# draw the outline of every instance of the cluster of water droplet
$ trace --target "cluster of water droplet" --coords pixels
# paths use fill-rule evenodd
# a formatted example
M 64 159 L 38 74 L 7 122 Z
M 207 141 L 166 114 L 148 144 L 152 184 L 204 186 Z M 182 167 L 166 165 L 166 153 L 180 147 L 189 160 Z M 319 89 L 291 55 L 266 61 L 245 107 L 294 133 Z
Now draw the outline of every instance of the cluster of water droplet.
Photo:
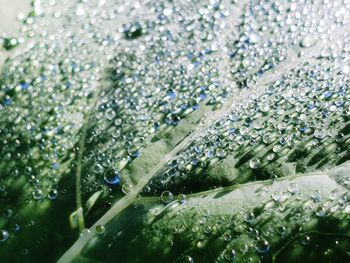
M 265 94 L 234 106 L 229 114 L 209 127 L 205 134 L 194 142 L 165 168 L 153 182 L 154 186 L 164 189 L 164 186 L 171 188 L 173 184 L 179 184 L 187 178 L 197 181 L 204 180 L 205 172 L 208 166 L 215 164 L 230 155 L 234 155 L 236 167 L 243 166 L 252 170 L 265 169 L 271 165 L 275 165 L 276 169 L 285 162 L 300 162 L 298 172 L 304 171 L 307 165 L 314 165 L 310 159 L 314 155 L 309 155 L 312 149 L 319 148 L 323 154 L 319 161 L 326 163 L 337 163 L 343 155 L 346 161 L 349 132 L 346 127 L 349 114 L 349 76 L 345 74 L 339 68 L 327 67 L 319 64 L 315 66 L 306 65 L 281 77 L 275 82 L 267 87 Z M 252 155 L 243 162 L 239 163 L 241 158 L 248 150 Z
M 125 1 L 117 3 L 105 1 L 52 1 L 44 2 L 36 0 L 33 4 L 33 11 L 28 14 L 18 14 L 18 20 L 23 24 L 17 37 L 10 36 L 3 39 L 3 48 L 17 53 L 3 65 L 0 78 L 0 121 L 2 125 L 0 132 L 0 151 L 5 167 L 2 171 L 1 196 L 4 211 L 11 206 L 15 215 L 19 212 L 21 197 L 14 200 L 8 194 L 14 181 L 24 183 L 23 197 L 29 204 L 33 201 L 54 200 L 61 194 L 66 194 L 67 188 L 58 186 L 62 175 L 75 175 L 78 165 L 83 167 L 83 190 L 88 193 L 122 184 L 119 172 L 129 161 L 137 157 L 152 136 L 168 126 L 176 126 L 180 120 L 198 108 L 201 101 L 217 104 L 222 103 L 231 87 L 226 80 L 222 81 L 218 67 L 224 58 L 219 44 L 225 39 L 221 35 L 226 29 L 225 20 L 230 13 L 231 4 L 212 1 L 199 1 L 175 3 L 154 1 L 147 4 L 133 1 Z M 124 194 L 130 192 L 133 186 L 125 183 L 121 189 Z M 83 151 L 81 164 L 77 159 L 81 150 Z M 78 143 L 85 138 L 85 144 Z
M 59 166 L 60 160 L 74 151 L 76 156 L 80 150 L 78 141 L 83 135 L 75 136 L 84 122 L 88 122 L 85 152 L 83 159 L 85 169 L 83 183 L 84 188 L 88 193 L 102 187 L 104 182 L 111 186 L 120 183 L 119 171 L 131 160 L 139 155 L 151 136 L 167 126 L 177 125 L 181 119 L 199 107 L 199 103 L 204 100 L 214 104 L 223 102 L 230 88 L 220 81 L 218 66 L 223 57 L 220 49 L 221 33 L 225 29 L 225 19 L 230 13 L 231 6 L 216 1 L 185 3 L 152 2 L 146 9 L 139 2 L 127 1 L 117 4 L 99 0 L 97 5 L 92 1 L 33 2 L 33 10 L 29 15 L 19 14 L 17 19 L 23 23 L 21 30 L 23 37 L 5 39 L 4 44 L 6 49 L 12 49 L 21 44 L 22 48 L 17 56 L 6 63 L 1 77 L 2 123 L 8 124 L 1 132 L 5 138 L 3 156 L 13 160 L 15 154 L 24 163 L 26 176 L 32 184 L 31 196 L 35 199 L 56 199 L 58 191 L 56 186 L 64 169 Z M 34 163 L 44 155 L 47 161 L 39 167 L 32 167 L 30 163 Z M 26 152 L 10 152 L 15 148 L 28 148 Z M 22 175 L 22 171 L 10 169 L 9 173 Z M 37 155 L 29 145 L 39 146 Z M 49 166 L 49 174 L 39 172 Z M 25 139 L 19 138 L 20 131 Z
M 331 60 L 337 66 L 333 68 L 320 61 L 316 67 L 306 65 L 293 71 L 268 87 L 263 96 L 235 106 L 228 117 L 217 122 L 207 130 L 208 135 L 202 136 L 178 158 L 170 163 L 167 169 L 160 171 L 158 178 L 151 183 L 155 188 L 172 187 L 187 178 L 191 173 L 202 181 L 200 175 L 209 166 L 233 152 L 242 155 L 249 150 L 243 151 L 246 146 L 263 150 L 259 155 L 254 157 L 255 153 L 249 158 L 249 168 L 258 169 L 276 161 L 280 164 L 284 160 L 298 161 L 304 157 L 300 148 L 307 148 L 306 152 L 315 147 L 326 147 L 325 153 L 336 152 L 342 156 L 346 155 L 346 147 L 338 147 L 347 139 L 342 122 L 347 120 L 348 106 L 346 102 L 347 95 L 348 51 L 348 38 L 339 38 L 337 34 L 343 34 L 344 28 L 348 21 L 346 12 L 349 8 L 349 1 L 294 2 L 287 4 L 276 1 L 269 2 L 251 1 L 241 19 L 237 35 L 232 36 L 233 47 L 231 55 L 233 64 L 231 71 L 238 86 L 251 87 L 264 73 L 289 57 L 295 57 L 294 50 L 301 58 L 305 49 L 311 47 L 317 43 L 323 43 L 319 53 L 313 57 L 327 61 Z M 297 162 L 297 171 L 305 171 L 306 161 Z M 296 158 L 288 153 L 293 149 L 299 151 Z
M 334 32 L 348 23 L 349 18 L 347 14 L 350 7 L 349 1 L 292 1 L 287 4 L 283 1 L 250 1 L 243 16 L 241 17 L 238 33 L 232 39 L 232 46 L 231 50 L 232 64 L 231 72 L 238 83 L 242 87 L 252 87 L 258 78 L 267 71 L 274 68 L 288 57 L 293 51 L 292 46 L 305 48 L 309 48 L 317 43 L 324 43 L 330 40 L 338 39 Z M 299 55 L 302 56 L 303 49 Z
M 19 55 L 6 63 L 0 77 L 0 151 L 2 162 L 6 162 L 0 184 L 1 213 L 10 219 L 21 205 L 8 196 L 14 180 L 24 180 L 26 200 L 54 200 L 67 189 L 57 189 L 61 175 L 83 165 L 84 171 L 83 186 L 86 193 L 121 184 L 120 171 L 133 159 L 138 157 L 153 135 L 169 126 L 175 126 L 185 117 L 199 107 L 200 103 L 221 104 L 233 89 L 222 65 L 231 57 L 231 72 L 237 85 L 251 88 L 259 77 L 285 60 L 291 47 L 307 48 L 332 37 L 332 32 L 346 24 L 346 15 L 350 8 L 350 1 L 293 1 L 287 6 L 280 1 L 251 1 L 240 21 L 237 34 L 226 25 L 232 7 L 222 1 L 184 1 L 168 2 L 152 1 L 144 8 L 139 1 L 124 1 L 117 4 L 106 1 L 63 1 L 59 3 L 52 0 L 47 3 L 34 2 L 34 11 L 27 16 L 21 15 L 17 18 L 23 22 L 22 33 L 26 38 L 6 38 L 2 44 L 7 51 L 21 45 L 27 45 Z M 183 181 L 193 174 L 200 174 L 209 167 L 230 155 L 254 148 L 264 149 L 242 164 L 250 169 L 259 170 L 271 164 L 279 165 L 290 157 L 287 153 L 301 145 L 306 152 L 317 147 L 327 147 L 326 162 L 338 162 L 331 153 L 336 152 L 338 159 L 348 159 L 349 131 L 346 127 L 350 110 L 349 66 L 331 67 L 321 63 L 314 66 L 305 65 L 285 74 L 269 86 L 263 95 L 232 107 L 231 111 L 212 125 L 194 142 L 165 168 L 150 185 L 152 189 L 164 189 Z M 254 243 L 228 246 L 222 253 L 222 259 L 232 260 L 240 253 L 246 253 L 249 249 L 263 255 L 270 250 L 269 233 L 285 234 L 288 230 L 284 224 L 271 231 L 252 227 L 259 218 L 254 211 L 245 211 L 240 216 L 243 223 L 237 224 L 230 218 L 210 216 L 210 211 L 199 211 L 190 230 L 193 234 L 193 242 L 199 248 L 204 247 L 208 237 L 222 231 L 222 240 L 230 244 L 234 236 L 246 234 L 253 236 Z M 349 38 L 325 48 L 319 57 L 338 62 L 348 59 Z M 285 202 L 295 196 L 300 202 L 304 197 L 296 194 L 297 185 L 290 185 L 288 191 L 271 193 L 271 198 L 283 212 Z M 311 195 L 311 203 L 307 208 L 321 218 L 332 209 L 329 203 L 320 203 L 320 192 Z M 164 190 L 159 198 L 165 205 L 171 205 L 175 197 L 172 192 Z M 82 163 L 75 162 L 66 164 L 67 159 L 76 159 L 82 149 L 79 140 L 85 139 Z M 0 231 L 0 243 L 10 238 L 9 224 Z M 348 209 L 347 198 L 337 199 L 337 208 Z M 184 225 L 171 226 L 174 233 L 181 233 L 187 229 Z M 134 187 L 124 183 L 120 190 L 127 195 Z M 96 233 L 103 235 L 105 226 L 96 226 Z M 223 48 L 228 36 L 230 54 Z M 20 227 L 11 221 L 13 233 Z M 192 257 L 185 255 L 183 261 L 193 262 Z M 185 204 L 187 199 L 182 195 L 179 202 Z M 299 220 L 297 210 L 293 215 Z M 307 236 L 302 242 L 310 242 Z M 297 161 L 303 157 L 290 158 Z M 310 217 L 304 216 L 301 223 Z
M 232 201 L 232 197 L 213 200 L 211 194 L 197 198 L 195 195 L 189 197 L 188 201 L 180 204 L 177 200 L 171 203 L 165 202 L 165 207 L 149 211 L 157 216 L 157 220 L 149 229 L 145 229 L 143 234 L 148 235 L 152 234 L 154 238 L 152 242 L 156 242 L 155 246 L 168 248 L 181 249 L 182 241 L 192 248 L 186 250 L 186 255 L 183 260 L 198 258 L 196 251 L 206 251 L 214 254 L 210 255 L 219 262 L 230 262 L 234 260 L 243 261 L 249 259 L 255 261 L 280 253 L 280 240 L 286 238 L 288 242 L 285 247 L 300 246 L 306 248 L 313 242 L 312 237 L 314 233 L 322 233 L 323 229 L 308 231 L 310 227 L 314 227 L 315 218 L 324 218 L 335 214 L 339 215 L 348 216 L 350 210 L 347 190 L 339 188 L 331 192 L 326 190 L 322 191 L 306 192 L 302 190 L 296 182 L 292 182 L 287 185 L 277 187 L 271 186 L 271 190 L 264 186 L 257 187 L 254 191 L 258 196 L 262 196 L 264 201 L 253 209 L 246 208 L 247 203 L 239 203 L 240 199 Z M 293 236 L 296 230 L 307 233 Z M 213 238 L 219 246 L 212 249 Z M 339 240 L 333 244 L 336 248 L 339 244 Z M 169 192 L 164 192 L 164 195 L 169 196 Z M 159 246 L 159 240 L 164 240 Z M 233 193 L 225 192 L 228 196 Z M 241 194 L 247 190 L 242 189 Z M 232 210 L 228 209 L 232 204 Z
M 120 31 L 125 38 L 119 40 L 120 47 L 116 49 L 111 66 L 112 87 L 101 93 L 101 98 L 97 103 L 97 111 L 92 116 L 94 125 L 87 141 L 96 148 L 89 153 L 87 161 L 92 160 L 95 166 L 92 170 L 96 175 L 101 175 L 111 167 L 118 173 L 128 162 L 141 154 L 142 149 L 155 134 L 168 126 L 175 126 L 185 117 L 198 108 L 202 100 L 211 104 L 222 103 L 232 88 L 226 81 L 222 81 L 218 67 L 223 60 L 223 54 L 219 49 L 221 32 L 225 30 L 225 20 L 229 13 L 229 8 L 222 3 L 213 1 L 209 3 L 189 2 L 183 5 L 178 3 L 152 3 L 150 18 L 135 18 L 122 26 Z

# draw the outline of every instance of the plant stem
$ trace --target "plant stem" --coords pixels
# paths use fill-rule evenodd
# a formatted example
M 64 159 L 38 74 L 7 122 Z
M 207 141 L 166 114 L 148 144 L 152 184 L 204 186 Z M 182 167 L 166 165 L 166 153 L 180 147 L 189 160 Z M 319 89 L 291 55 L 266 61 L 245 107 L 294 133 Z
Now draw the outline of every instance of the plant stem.
M 76 202 L 78 218 L 79 229 L 80 233 L 82 232 L 85 227 L 84 219 L 82 202 L 81 193 L 81 178 L 82 164 L 82 160 L 85 148 L 85 141 L 88 124 L 88 120 L 85 120 L 85 122 L 83 126 L 81 137 L 79 143 L 79 148 L 77 164 L 76 177 L 76 184 L 75 182 L 76 190 Z M 86 115 L 89 119 L 90 115 L 90 114 Z
M 78 219 L 79 231 L 80 233 L 85 229 L 84 214 L 82 202 L 81 191 L 81 181 L 82 165 L 82 161 L 85 149 L 85 144 L 87 132 L 89 125 L 91 116 L 96 106 L 98 99 L 100 95 L 100 92 L 96 92 L 94 98 L 93 96 L 92 106 L 86 114 L 85 113 L 84 119 L 84 123 L 82 127 L 81 136 L 79 142 L 79 149 L 77 163 L 77 167 L 75 179 L 76 179 L 75 185 L 76 193 L 76 203 Z

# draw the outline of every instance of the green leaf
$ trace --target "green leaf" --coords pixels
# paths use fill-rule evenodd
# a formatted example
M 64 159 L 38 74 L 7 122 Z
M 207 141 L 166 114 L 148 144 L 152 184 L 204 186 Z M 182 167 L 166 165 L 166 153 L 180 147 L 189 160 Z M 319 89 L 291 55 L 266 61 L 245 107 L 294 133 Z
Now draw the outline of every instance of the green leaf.
M 260 261 L 267 262 L 294 262 L 295 256 L 314 263 L 323 250 L 328 249 L 323 260 L 349 261 L 348 249 L 350 242 L 349 222 L 344 219 L 349 217 L 350 207 L 339 205 L 339 197 L 348 195 L 348 190 L 341 185 L 344 171 L 349 171 L 350 163 L 348 162 L 336 170 L 289 176 L 279 179 L 227 187 L 188 195 L 185 202 L 175 201 L 165 205 L 157 198 L 144 198 L 105 225 L 105 232 L 98 234 L 92 228 L 89 241 L 83 248 L 80 256 L 91 260 L 112 262 L 115 257 L 124 262 L 183 262 L 189 257 L 196 262 L 226 262 L 235 258 L 238 262 Z
M 0 242 L 0 262 L 116 262 L 242 262 L 267 262 L 330 261 L 345 262 L 349 260 L 349 193 L 350 99 L 346 16 L 349 5 L 340 1 L 332 3 L 308 1 L 296 4 L 254 1 L 230 1 L 151 1 L 133 4 L 102 1 L 73 1 L 69 3 L 49 3 L 33 2 L 33 8 L 19 33 L 25 41 L 2 66 L 0 76 Z

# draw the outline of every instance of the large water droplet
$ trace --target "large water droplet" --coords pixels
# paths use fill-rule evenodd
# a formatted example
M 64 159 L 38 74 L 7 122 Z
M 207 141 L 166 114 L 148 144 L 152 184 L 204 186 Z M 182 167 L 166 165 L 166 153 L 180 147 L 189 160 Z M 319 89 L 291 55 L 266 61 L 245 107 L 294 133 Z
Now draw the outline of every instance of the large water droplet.
M 119 172 L 113 169 L 110 169 L 105 172 L 104 177 L 105 182 L 111 185 L 116 185 L 120 184 L 120 179 Z
M 58 196 L 58 191 L 55 189 L 51 189 L 48 194 L 48 198 L 52 200 L 57 198 Z
M 265 253 L 268 252 L 268 251 L 270 247 L 268 241 L 263 239 L 261 239 L 257 241 L 255 247 L 257 251 L 257 252 L 261 253 Z
M 172 193 L 169 191 L 164 191 L 163 193 L 162 191 L 161 198 L 160 196 L 162 202 L 167 203 L 169 203 L 174 200 L 172 199 L 174 198 Z
M 4 241 L 8 240 L 9 236 L 9 234 L 7 230 L 0 230 L 0 242 L 6 242 Z

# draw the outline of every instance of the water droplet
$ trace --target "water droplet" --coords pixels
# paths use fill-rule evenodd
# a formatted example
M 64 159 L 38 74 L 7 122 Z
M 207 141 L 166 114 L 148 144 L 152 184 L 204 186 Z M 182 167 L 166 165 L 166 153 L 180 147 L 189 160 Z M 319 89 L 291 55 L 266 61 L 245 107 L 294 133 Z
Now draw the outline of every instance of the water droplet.
M 116 185 L 120 184 L 120 179 L 119 172 L 113 169 L 110 169 L 106 171 L 104 175 L 104 179 L 106 183 L 112 185 Z
M 5 50 L 10 50 L 18 46 L 19 43 L 17 39 L 15 38 L 5 38 L 3 41 L 3 46 Z
M 268 241 L 264 240 L 265 239 L 261 239 L 257 241 L 255 247 L 257 251 L 257 252 L 262 253 L 267 253 L 270 248 Z
M 282 235 L 284 235 L 286 232 L 286 227 L 282 225 L 280 226 L 278 226 L 277 229 L 278 233 Z
M 249 165 L 251 169 L 256 169 L 260 168 L 260 166 L 261 164 L 259 159 L 252 159 L 251 161 L 250 159 Z
M 185 194 L 179 194 L 177 198 L 177 199 L 180 203 L 185 204 L 187 199 Z
M 163 193 L 162 191 L 161 198 L 160 196 L 162 202 L 167 203 L 165 204 L 172 202 L 174 197 L 173 198 L 173 194 L 169 191 L 164 191 Z
M 115 111 L 114 110 L 110 108 L 110 109 L 107 110 L 105 114 L 106 114 L 106 118 L 109 120 L 113 120 L 116 115 Z
M 250 223 L 248 224 L 253 224 L 255 220 L 255 216 L 253 212 L 249 212 L 251 213 L 247 213 L 244 218 L 245 222 Z
M 326 211 L 325 207 L 321 206 L 320 206 L 316 208 L 315 213 L 318 217 L 322 217 L 326 215 Z
M 318 190 L 314 192 L 311 194 L 311 199 L 315 200 L 313 201 L 316 202 L 320 202 L 321 198 L 321 192 Z
M 203 232 L 207 234 L 211 233 L 212 230 L 210 226 L 208 225 L 206 225 L 205 227 L 204 225 Z
M 103 166 L 99 164 L 95 164 L 94 168 L 94 172 L 97 174 L 101 174 L 105 171 L 104 170 Z
M 176 93 L 172 90 L 168 90 L 167 93 L 167 97 L 170 99 L 175 99 L 176 97 Z
M 216 152 L 216 156 L 220 158 L 222 158 L 226 157 L 227 153 L 224 149 L 218 149 Z
M 9 234 L 7 230 L 0 230 L 0 242 L 6 242 L 4 241 L 8 240 L 9 236 Z
M 56 199 L 58 196 L 58 191 L 55 189 L 51 189 L 48 194 L 48 198 L 52 200 Z
M 33 198 L 37 200 L 39 200 L 43 198 L 44 196 L 43 191 L 40 189 L 35 189 L 32 193 Z
M 143 31 L 141 24 L 138 22 L 134 22 L 134 23 L 124 26 L 124 34 L 126 39 L 134 39 L 140 37 L 142 35 Z
M 123 122 L 122 119 L 118 118 L 116 118 L 114 122 L 115 125 L 117 126 L 121 126 Z
M 95 229 L 96 233 L 99 234 L 103 234 L 105 231 L 105 227 L 102 225 L 97 225 Z

